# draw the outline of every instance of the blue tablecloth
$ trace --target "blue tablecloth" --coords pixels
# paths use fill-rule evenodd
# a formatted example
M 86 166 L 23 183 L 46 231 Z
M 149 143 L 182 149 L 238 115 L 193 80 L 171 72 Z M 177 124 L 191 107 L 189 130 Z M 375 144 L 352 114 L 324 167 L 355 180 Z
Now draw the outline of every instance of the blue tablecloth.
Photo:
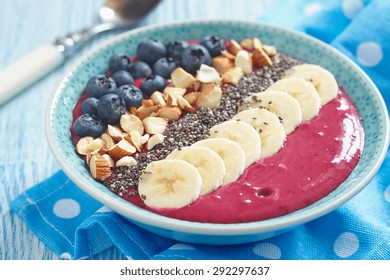
M 358 195 L 338 209 L 323 217 L 298 227 L 292 231 L 260 242 L 231 246 L 211 246 L 181 243 L 152 234 L 130 223 L 119 215 L 94 200 L 84 193 L 67 178 L 65 174 L 61 171 L 18 196 L 11 204 L 12 210 L 20 216 L 43 243 L 62 258 L 67 259 L 87 258 L 114 245 L 130 259 L 390 259 L 390 156 L 388 152 L 384 163 L 379 172 L 369 185 Z M 354 60 L 368 73 L 380 90 L 388 106 L 390 105 L 390 76 L 388 72 L 390 61 L 390 0 L 354 0 L 310 1 L 306 0 L 290 1 L 276 0 L 259 20 L 303 31 L 332 45 Z

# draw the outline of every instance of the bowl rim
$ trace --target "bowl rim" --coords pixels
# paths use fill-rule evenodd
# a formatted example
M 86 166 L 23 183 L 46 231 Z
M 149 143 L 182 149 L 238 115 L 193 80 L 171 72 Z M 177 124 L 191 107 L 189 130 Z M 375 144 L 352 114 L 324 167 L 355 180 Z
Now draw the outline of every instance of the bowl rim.
M 225 236 L 257 234 L 281 230 L 302 224 L 325 215 L 350 199 L 362 190 L 373 178 L 378 171 L 384 160 L 389 146 L 390 131 L 389 118 L 384 119 L 385 134 L 378 159 L 373 167 L 355 187 L 329 203 L 320 205 L 306 213 L 302 212 L 296 216 L 281 216 L 265 220 L 251 222 L 224 224 L 195 222 L 166 217 L 138 207 L 120 198 L 124 202 L 118 203 L 105 193 L 96 188 L 92 189 L 78 176 L 70 170 L 55 147 L 55 141 L 51 132 L 51 114 L 53 102 L 58 98 L 76 70 L 88 59 L 98 52 L 135 34 L 158 28 L 171 27 L 180 25 L 223 24 L 233 23 L 246 24 L 262 28 L 275 29 L 312 42 L 340 57 L 365 79 L 377 96 L 380 109 L 388 116 L 388 112 L 384 100 L 377 87 L 364 71 L 353 61 L 335 48 L 313 37 L 302 32 L 283 28 L 267 23 L 238 20 L 193 20 L 175 21 L 163 24 L 154 24 L 141 27 L 118 34 L 92 48 L 75 61 L 72 66 L 68 68 L 53 91 L 47 103 L 45 119 L 45 132 L 48 143 L 53 154 L 62 169 L 71 180 L 81 189 L 96 200 L 135 223 L 177 232 L 213 236 Z

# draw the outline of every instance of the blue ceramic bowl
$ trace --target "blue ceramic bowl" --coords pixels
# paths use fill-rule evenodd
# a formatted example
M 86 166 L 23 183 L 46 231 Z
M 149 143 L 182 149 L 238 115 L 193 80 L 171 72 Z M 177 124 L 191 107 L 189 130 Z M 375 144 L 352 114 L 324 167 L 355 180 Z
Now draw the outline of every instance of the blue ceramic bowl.
M 184 22 L 146 27 L 120 34 L 91 51 L 77 62 L 70 72 L 66 74 L 52 95 L 48 104 L 46 120 L 46 131 L 48 142 L 54 155 L 65 172 L 81 189 L 97 200 L 141 227 L 160 235 L 181 241 L 210 244 L 235 244 L 262 240 L 287 231 L 298 225 L 311 221 L 333 210 L 350 199 L 365 187 L 377 172 L 385 156 L 389 142 L 389 122 L 387 110 L 381 96 L 376 87 L 363 71 L 349 59 L 331 47 L 315 39 L 303 34 L 263 24 L 234 21 L 197 21 L 195 22 Z M 177 39 L 189 40 L 202 38 L 210 33 L 227 39 L 232 38 L 238 40 L 248 37 L 259 37 L 262 41 L 276 46 L 278 51 L 290 54 L 307 62 L 321 65 L 331 71 L 355 104 L 361 116 L 365 132 L 365 142 L 362 157 L 349 177 L 334 191 L 319 201 L 298 211 L 276 218 L 256 222 L 233 224 L 212 224 L 184 221 L 161 216 L 133 205 L 117 196 L 91 177 L 82 160 L 76 153 L 68 132 L 72 121 L 72 110 L 89 78 L 106 70 L 108 58 L 115 53 L 135 53 L 138 42 L 143 39 L 151 37 L 166 41 Z

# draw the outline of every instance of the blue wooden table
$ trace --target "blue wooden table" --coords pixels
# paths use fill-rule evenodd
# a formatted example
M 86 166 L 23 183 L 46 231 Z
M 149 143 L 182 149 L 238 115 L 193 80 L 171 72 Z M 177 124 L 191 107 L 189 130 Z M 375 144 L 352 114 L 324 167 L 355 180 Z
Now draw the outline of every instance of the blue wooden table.
M 45 137 L 44 128 L 44 121 L 46 104 L 49 97 L 63 75 L 81 55 L 101 42 L 115 34 L 109 33 L 93 41 L 62 66 L 27 89 L 0 108 L 0 259 L 59 259 L 56 255 L 46 248 L 33 234 L 20 218 L 9 210 L 9 204 L 16 196 L 35 184 L 48 178 L 58 170 L 59 166 L 51 153 Z M 96 0 L 71 1 L 67 0 L 14 0 L 10 1 L 0 0 L 0 70 L 45 43 L 51 42 L 58 36 L 63 35 L 98 22 L 97 11 L 104 1 Z M 272 0 L 243 1 L 239 0 L 165 0 L 140 24 L 163 23 L 177 20 L 200 19 L 242 19 L 256 21 L 263 12 L 266 6 L 271 4 Z M 94 257 L 98 259 L 121 259 L 126 258 L 118 250 L 112 248 Z

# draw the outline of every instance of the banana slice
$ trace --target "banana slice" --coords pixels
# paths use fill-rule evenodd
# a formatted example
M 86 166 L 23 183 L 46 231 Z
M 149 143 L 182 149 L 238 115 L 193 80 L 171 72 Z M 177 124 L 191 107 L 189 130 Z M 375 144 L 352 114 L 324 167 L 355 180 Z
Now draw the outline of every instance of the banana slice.
M 303 64 L 292 67 L 285 72 L 285 78 L 290 77 L 299 77 L 304 79 L 312 83 L 315 87 L 319 95 L 320 99 L 321 105 L 325 105 L 336 97 L 338 93 L 339 88 L 336 80 L 333 74 L 329 71 L 322 67 L 318 65 L 312 64 Z
M 302 120 L 307 121 L 312 119 L 318 115 L 321 107 L 319 95 L 316 89 L 313 84 L 307 81 L 302 78 L 294 77 L 285 78 L 278 81 L 271 85 L 269 89 L 274 90 L 281 91 L 285 92 L 289 94 L 297 100 L 301 108 L 302 112 Z
M 223 178 L 226 172 L 224 163 L 221 157 L 215 152 L 208 148 L 202 147 L 198 147 L 190 146 L 179 149 L 176 149 L 169 154 L 165 159 L 178 159 L 183 160 L 191 164 L 197 168 L 200 174 L 202 181 L 200 195 L 205 195 L 210 193 L 215 190 L 222 185 Z
M 222 138 L 209 138 L 194 143 L 192 146 L 201 147 L 205 147 L 210 149 L 217 153 L 222 159 L 224 163 L 226 172 L 222 182 L 223 185 L 236 181 L 239 177 L 245 170 L 245 155 L 243 150 L 237 142 L 230 140 Z
M 142 175 L 138 187 L 139 194 L 146 205 L 155 208 L 181 208 L 193 202 L 199 197 L 201 189 L 202 179 L 198 170 L 194 166 L 183 160 L 165 160 L 155 161 L 149 164 Z
M 214 126 L 210 130 L 210 138 L 225 138 L 236 142 L 240 145 L 244 152 L 245 156 L 245 168 L 249 166 L 256 161 L 261 157 L 261 139 L 258 133 L 252 126 L 245 122 L 234 121 L 226 121 Z
M 284 128 L 287 135 L 293 132 L 296 128 L 302 121 L 302 111 L 298 101 L 286 92 L 271 90 L 266 90 L 266 91 L 253 94 L 253 95 L 245 99 L 243 105 L 240 106 L 240 110 L 244 109 L 253 108 L 257 108 L 266 109 L 276 114 L 279 118 Z
M 261 138 L 261 149 L 262 157 L 268 157 L 276 154 L 283 145 L 286 138 L 286 134 L 284 129 L 277 116 L 273 113 L 265 109 L 254 108 L 242 111 L 233 116 L 233 120 L 240 120 L 246 122 L 255 128 L 258 132 Z

